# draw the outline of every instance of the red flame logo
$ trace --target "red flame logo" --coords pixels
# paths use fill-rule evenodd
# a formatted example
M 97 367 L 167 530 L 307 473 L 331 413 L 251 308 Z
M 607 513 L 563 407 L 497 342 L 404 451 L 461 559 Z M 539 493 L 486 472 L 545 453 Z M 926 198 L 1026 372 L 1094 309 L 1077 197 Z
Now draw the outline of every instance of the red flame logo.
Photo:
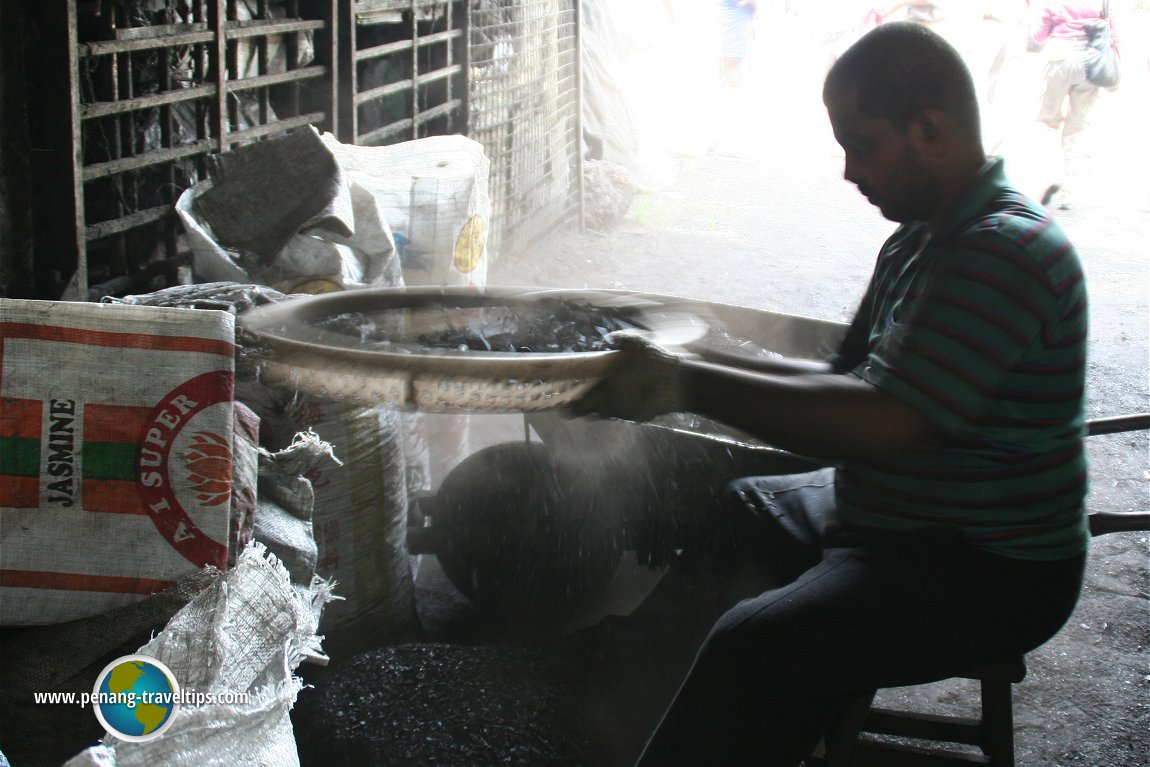
M 231 489 L 232 455 L 227 440 L 216 434 L 205 432 L 197 432 L 193 437 L 190 446 L 184 456 L 189 473 L 189 480 L 198 500 L 205 506 L 216 506 L 229 502 Z

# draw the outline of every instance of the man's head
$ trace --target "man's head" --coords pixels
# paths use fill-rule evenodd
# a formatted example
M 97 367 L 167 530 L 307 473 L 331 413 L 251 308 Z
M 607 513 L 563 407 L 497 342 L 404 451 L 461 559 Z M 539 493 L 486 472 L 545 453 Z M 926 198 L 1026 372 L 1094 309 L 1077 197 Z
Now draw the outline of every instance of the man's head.
M 969 70 L 955 49 L 934 32 L 918 24 L 891 23 L 876 27 L 847 50 L 829 71 L 822 92 L 836 138 L 846 151 L 845 175 L 888 218 L 899 222 L 935 219 L 967 183 L 984 161 L 977 96 Z

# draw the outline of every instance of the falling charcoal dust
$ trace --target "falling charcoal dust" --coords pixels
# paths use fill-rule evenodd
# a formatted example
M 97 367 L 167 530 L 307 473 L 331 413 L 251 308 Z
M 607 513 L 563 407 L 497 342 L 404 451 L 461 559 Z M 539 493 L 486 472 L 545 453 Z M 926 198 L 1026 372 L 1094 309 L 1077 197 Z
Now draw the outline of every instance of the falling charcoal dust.
M 574 672 L 569 665 L 537 649 L 512 644 L 483 646 L 436 644 L 404 644 L 365 652 L 328 671 L 325 679 L 311 695 L 301 697 L 293 714 L 302 767 L 433 765 L 441 767 L 477 767 L 496 764 L 540 767 L 588 767 L 588 746 L 572 731 L 569 693 Z
M 323 334 L 321 340 L 332 345 L 351 346 L 385 352 L 414 354 L 437 350 L 526 353 L 572 353 L 602 351 L 609 348 L 605 337 L 614 331 L 639 328 L 633 310 L 592 306 L 588 302 L 571 299 L 547 298 L 514 305 L 495 304 L 478 308 L 440 306 L 342 314 L 312 323 Z

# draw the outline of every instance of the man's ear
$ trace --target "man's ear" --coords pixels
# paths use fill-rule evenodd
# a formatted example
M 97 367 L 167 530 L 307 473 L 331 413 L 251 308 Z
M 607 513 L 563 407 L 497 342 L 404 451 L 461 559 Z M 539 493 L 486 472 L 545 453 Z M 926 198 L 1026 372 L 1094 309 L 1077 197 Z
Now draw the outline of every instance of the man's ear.
M 908 127 L 908 132 L 912 140 L 924 151 L 931 153 L 937 152 L 945 148 L 952 136 L 954 128 L 952 121 L 945 113 L 936 109 L 928 108 L 920 112 L 911 122 Z

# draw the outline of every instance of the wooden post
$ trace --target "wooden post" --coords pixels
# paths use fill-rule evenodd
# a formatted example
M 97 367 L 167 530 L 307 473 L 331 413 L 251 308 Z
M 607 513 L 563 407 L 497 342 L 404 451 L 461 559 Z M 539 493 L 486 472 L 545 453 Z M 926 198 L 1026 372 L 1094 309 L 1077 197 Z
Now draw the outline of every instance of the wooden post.
M 211 49 L 209 70 L 214 74 L 214 83 L 216 90 L 213 112 L 213 121 L 212 130 L 216 141 L 215 152 L 225 152 L 228 147 L 229 122 L 227 96 L 228 71 L 226 29 L 227 25 L 227 0 L 212 0 L 209 6 L 209 25 L 214 34 L 213 44 Z
M 336 107 L 334 111 L 339 130 L 334 132 L 340 142 L 347 144 L 357 144 L 358 127 L 356 99 L 358 74 L 356 62 L 356 14 L 353 0 L 337 0 L 338 5 L 333 23 L 333 37 L 335 41 L 335 53 L 333 67 L 333 81 L 336 87 Z

